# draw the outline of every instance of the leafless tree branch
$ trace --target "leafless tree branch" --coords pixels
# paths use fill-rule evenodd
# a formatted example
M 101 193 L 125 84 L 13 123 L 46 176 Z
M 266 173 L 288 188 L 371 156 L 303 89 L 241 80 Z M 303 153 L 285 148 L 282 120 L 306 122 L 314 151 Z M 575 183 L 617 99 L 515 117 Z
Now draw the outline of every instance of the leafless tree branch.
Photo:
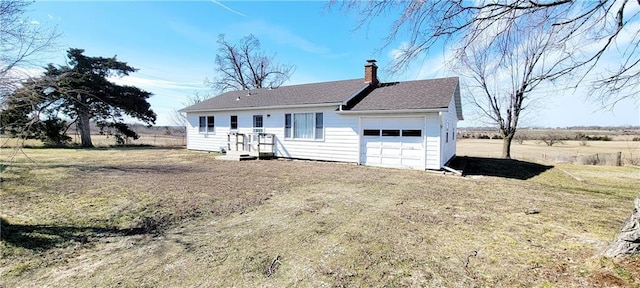
M 44 52 L 50 51 L 55 48 L 56 40 L 60 34 L 55 28 L 51 28 L 26 18 L 25 14 L 31 2 L 19 0 L 0 0 L 0 96 L 4 97 L 20 86 L 21 81 L 29 77 L 24 69 L 38 66 L 37 60 L 38 56 Z
M 384 39 L 383 49 L 399 40 L 407 41 L 399 50 L 389 70 L 395 72 L 404 69 L 418 57 L 425 55 L 432 49 L 444 44 L 450 47 L 469 47 L 474 43 L 492 43 L 503 34 L 514 33 L 512 26 L 526 18 L 537 32 L 556 34 L 563 47 L 553 47 L 564 55 L 559 59 L 562 64 L 548 79 L 553 80 L 561 78 L 567 80 L 567 85 L 575 88 L 589 83 L 593 94 L 606 105 L 629 97 L 638 99 L 640 86 L 640 54 L 638 50 L 640 43 L 640 11 L 633 0 L 603 0 L 589 1 L 567 0 L 533 0 L 465 1 L 461 0 L 407 1 L 396 1 L 390 0 L 372 1 L 343 0 L 341 8 L 357 11 L 360 18 L 357 27 L 361 27 L 375 20 L 379 15 L 391 15 L 395 19 Z M 459 49 L 455 58 L 459 58 L 466 49 Z M 610 58 L 623 59 L 611 64 Z M 405 39 L 400 39 L 400 35 L 407 35 Z
M 212 81 L 206 80 L 212 87 L 221 92 L 236 90 L 244 90 L 268 87 L 278 87 L 288 80 L 294 70 L 294 65 L 278 64 L 274 61 L 276 55 L 268 56 L 261 51 L 259 40 L 255 36 L 251 35 L 242 38 L 238 44 L 229 43 L 224 37 L 224 35 L 220 35 L 218 40 L 219 48 L 215 61 L 217 69 L 219 73 Z

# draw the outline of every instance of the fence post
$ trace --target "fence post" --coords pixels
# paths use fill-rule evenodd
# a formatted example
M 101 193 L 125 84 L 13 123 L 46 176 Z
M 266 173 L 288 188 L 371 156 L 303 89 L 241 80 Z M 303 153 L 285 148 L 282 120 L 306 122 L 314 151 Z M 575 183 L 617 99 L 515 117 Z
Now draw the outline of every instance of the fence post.
M 622 152 L 618 151 L 620 152 L 617 152 L 616 165 L 617 166 L 622 166 Z

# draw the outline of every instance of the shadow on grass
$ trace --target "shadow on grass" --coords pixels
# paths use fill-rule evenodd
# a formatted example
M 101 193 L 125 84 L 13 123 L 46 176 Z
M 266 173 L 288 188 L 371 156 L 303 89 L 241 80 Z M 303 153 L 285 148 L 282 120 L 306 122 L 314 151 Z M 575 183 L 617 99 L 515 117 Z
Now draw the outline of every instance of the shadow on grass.
M 158 235 L 160 231 L 151 227 L 140 227 L 125 229 L 115 228 L 93 227 L 60 226 L 50 225 L 30 225 L 10 224 L 4 219 L 0 217 L 0 240 L 11 246 L 43 251 L 73 243 L 85 243 L 89 242 L 89 237 L 102 237 L 125 236 L 148 234 Z
M 18 148 L 37 149 L 45 150 L 48 149 L 57 149 L 80 150 L 88 150 L 86 151 L 95 150 L 99 151 L 106 150 L 149 150 L 153 149 L 162 150 L 182 150 L 186 149 L 186 145 L 162 145 L 140 144 L 114 145 L 102 146 L 88 147 L 84 147 L 77 145 L 67 144 L 69 145 L 25 145 Z M 10 148 L 17 148 L 15 147 L 7 147 Z
M 118 166 L 112 165 L 102 165 L 80 164 L 53 164 L 49 165 L 41 165 L 44 167 L 51 169 L 59 168 L 74 169 L 84 172 L 102 172 L 100 173 L 118 172 L 128 174 L 165 174 L 178 175 L 185 173 L 195 172 L 199 170 L 187 165 L 175 164 L 166 164 L 160 165 L 156 164 L 142 165 L 130 165 L 126 164 Z
M 176 174 L 192 172 L 197 169 L 185 164 L 148 164 L 126 163 L 118 165 L 98 165 L 82 163 L 62 163 L 58 162 L 50 163 L 36 163 L 38 168 L 55 169 L 59 168 L 70 169 L 74 169 L 86 172 L 113 172 L 136 173 L 146 173 L 169 174 Z M 23 164 L 25 163 L 14 163 L 8 164 L 0 163 L 0 172 L 3 172 L 9 168 L 19 168 L 28 169 L 32 167 Z
M 535 163 L 511 159 L 472 157 L 463 156 L 454 158 L 449 164 L 449 167 L 463 171 L 463 175 L 468 176 L 490 176 L 522 180 L 526 180 L 536 176 L 554 167 Z

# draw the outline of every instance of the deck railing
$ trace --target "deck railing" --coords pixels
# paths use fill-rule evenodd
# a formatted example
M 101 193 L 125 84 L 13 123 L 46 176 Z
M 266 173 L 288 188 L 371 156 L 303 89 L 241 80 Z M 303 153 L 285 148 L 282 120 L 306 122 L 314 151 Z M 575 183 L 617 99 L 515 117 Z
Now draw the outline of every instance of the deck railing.
M 232 132 L 228 134 L 227 147 L 228 151 L 249 152 L 249 153 L 254 152 L 258 154 L 257 156 L 265 155 L 269 154 L 273 155 L 274 151 L 275 143 L 275 134 L 269 133 L 244 133 Z

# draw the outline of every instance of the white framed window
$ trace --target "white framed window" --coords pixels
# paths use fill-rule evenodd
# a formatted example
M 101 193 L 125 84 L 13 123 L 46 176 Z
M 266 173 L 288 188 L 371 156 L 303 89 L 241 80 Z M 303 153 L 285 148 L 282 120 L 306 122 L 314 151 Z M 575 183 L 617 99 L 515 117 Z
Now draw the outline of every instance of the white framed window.
M 284 129 L 286 139 L 316 140 L 322 140 L 324 136 L 323 113 L 293 113 L 291 114 L 285 114 L 285 125 Z
M 199 119 L 199 132 L 202 133 L 211 133 L 215 132 L 215 120 L 214 116 L 200 116 Z

